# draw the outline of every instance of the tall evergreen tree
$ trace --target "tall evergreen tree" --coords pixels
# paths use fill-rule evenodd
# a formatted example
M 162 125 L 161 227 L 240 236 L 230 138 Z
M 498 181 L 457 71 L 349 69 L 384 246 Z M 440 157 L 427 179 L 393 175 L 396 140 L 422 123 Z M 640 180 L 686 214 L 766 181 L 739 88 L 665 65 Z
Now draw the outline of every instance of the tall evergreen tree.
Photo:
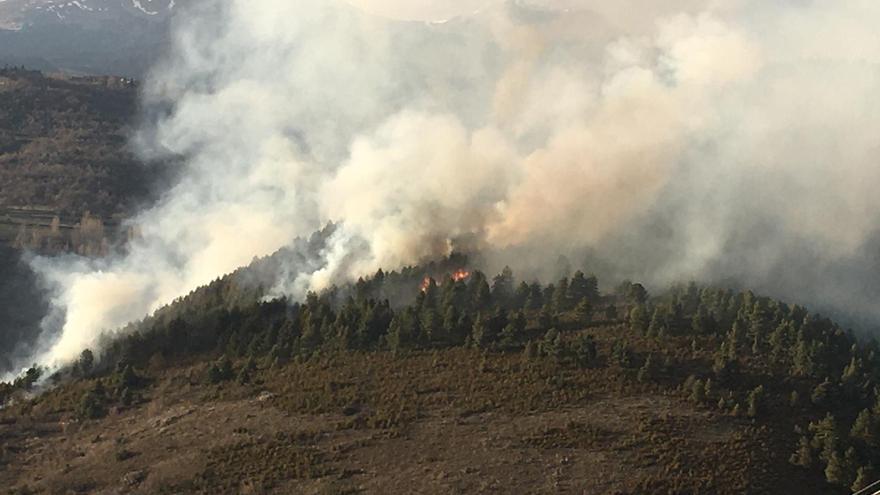
M 568 284 L 568 292 L 567 299 L 569 304 L 576 305 L 585 299 L 594 302 L 598 297 L 598 282 L 594 276 L 586 277 L 582 271 L 576 271 Z
M 632 332 L 640 334 L 645 334 L 648 330 L 650 321 L 649 320 L 647 310 L 644 305 L 638 304 L 632 308 L 629 314 L 629 325 Z
M 588 298 L 583 298 L 578 304 L 575 309 L 575 313 L 579 323 L 585 325 L 592 321 L 593 307 Z
M 491 300 L 497 305 L 506 308 L 513 306 L 514 298 L 514 278 L 513 273 L 509 266 L 505 266 L 502 272 L 494 277 L 491 289 Z
M 877 476 L 872 466 L 868 465 L 869 466 L 862 466 L 857 469 L 855 481 L 853 483 L 849 488 L 854 492 L 858 492 L 865 489 L 877 480 Z
M 756 418 L 763 412 L 764 406 L 764 388 L 762 384 L 750 392 L 747 398 L 747 415 L 752 418 Z
M 861 440 L 866 444 L 873 447 L 878 445 L 878 439 L 877 424 L 873 414 L 870 409 L 865 409 L 860 412 L 853 425 L 850 431 L 850 436 L 855 439 Z
M 791 464 L 792 464 L 806 468 L 810 468 L 814 465 L 815 461 L 813 457 L 813 448 L 811 447 L 809 439 L 805 436 L 801 436 L 799 440 L 797 449 L 792 455 L 789 460 Z
M 568 311 L 571 307 L 569 299 L 569 290 L 568 292 L 569 282 L 567 278 L 563 278 L 557 284 L 553 293 L 552 300 L 553 307 L 552 310 L 558 313 Z

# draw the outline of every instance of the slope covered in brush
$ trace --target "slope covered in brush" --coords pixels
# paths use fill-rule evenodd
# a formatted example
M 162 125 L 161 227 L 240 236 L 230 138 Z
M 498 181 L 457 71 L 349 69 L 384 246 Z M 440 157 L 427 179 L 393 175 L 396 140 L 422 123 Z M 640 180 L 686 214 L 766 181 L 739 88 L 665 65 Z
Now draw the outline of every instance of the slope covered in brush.
M 579 271 L 550 285 L 517 281 L 508 269 L 491 279 L 479 271 L 467 272 L 464 258 L 386 273 L 307 297 L 303 303 L 265 299 L 253 268 L 225 277 L 160 311 L 129 335 L 108 339 L 100 364 L 89 350 L 76 365 L 50 378 L 60 385 L 30 401 L 22 398 L 39 370 L 2 389 L 13 404 L 3 412 L 4 480 L 13 486 L 47 492 L 76 478 L 94 489 L 110 487 L 135 466 L 141 476 L 130 485 L 144 491 L 238 492 L 245 483 L 262 492 L 313 487 L 395 489 L 407 476 L 426 492 L 440 484 L 414 476 L 420 456 L 436 456 L 427 468 L 446 472 L 452 486 L 466 487 L 492 472 L 498 488 L 518 489 L 529 477 L 504 479 L 505 466 L 528 471 L 527 465 L 567 459 L 559 468 L 559 484 L 601 493 L 778 493 L 796 484 L 806 493 L 842 493 L 871 481 L 878 461 L 878 359 L 876 342 L 860 342 L 832 322 L 797 306 L 758 296 L 689 284 L 650 298 L 641 284 L 623 283 L 611 294 L 599 294 L 597 280 Z M 46 464 L 22 465 L 25 453 L 37 454 L 58 436 L 45 428 L 60 421 L 73 438 L 114 436 L 121 424 L 139 424 L 176 407 L 197 423 L 227 408 L 247 408 L 246 416 L 231 418 L 229 441 L 202 438 L 188 447 L 199 459 L 190 471 L 172 474 L 164 467 L 166 436 L 118 434 L 116 450 L 88 451 L 75 469 L 31 484 L 33 471 L 58 459 L 37 456 Z M 453 445 L 412 445 L 429 434 L 466 445 L 477 439 L 491 447 L 492 459 L 458 453 Z M 395 463 L 391 473 L 372 474 L 376 455 Z M 617 465 L 600 475 L 590 470 L 598 455 Z M 105 455 L 116 455 L 108 471 L 95 471 Z M 33 431 L 43 431 L 38 443 L 24 442 Z M 272 257 L 255 262 L 254 267 L 272 267 Z M 246 421 L 251 416 L 267 421 L 259 428 Z M 464 458 L 469 466 L 448 474 Z

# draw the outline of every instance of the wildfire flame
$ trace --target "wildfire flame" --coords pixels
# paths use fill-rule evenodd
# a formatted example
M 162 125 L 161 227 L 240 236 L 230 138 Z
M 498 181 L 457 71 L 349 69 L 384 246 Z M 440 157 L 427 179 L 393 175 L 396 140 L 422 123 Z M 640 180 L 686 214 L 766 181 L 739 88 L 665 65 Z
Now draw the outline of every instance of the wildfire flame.
M 472 274 L 467 270 L 462 268 L 456 270 L 450 274 L 450 278 L 455 282 L 463 281 L 469 278 Z M 430 285 L 432 280 L 431 276 L 426 275 L 423 280 L 420 286 L 420 290 L 423 292 L 426 292 Z

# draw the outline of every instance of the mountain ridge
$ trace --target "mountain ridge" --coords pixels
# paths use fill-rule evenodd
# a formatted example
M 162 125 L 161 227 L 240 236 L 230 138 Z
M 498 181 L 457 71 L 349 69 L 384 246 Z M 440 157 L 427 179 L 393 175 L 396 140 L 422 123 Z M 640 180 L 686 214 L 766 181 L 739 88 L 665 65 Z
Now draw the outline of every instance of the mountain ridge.
M 108 74 L 142 78 L 166 49 L 170 19 L 184 4 L 179 0 L 6 0 L 0 3 L 0 66 L 25 66 L 32 69 L 90 75 Z
M 121 16 L 146 19 L 163 20 L 170 16 L 178 4 L 175 0 L 77 0 L 73 1 L 63 0 L 5 0 L 0 3 L 0 29 L 18 31 L 38 23 L 75 23 L 96 20 L 120 20 Z

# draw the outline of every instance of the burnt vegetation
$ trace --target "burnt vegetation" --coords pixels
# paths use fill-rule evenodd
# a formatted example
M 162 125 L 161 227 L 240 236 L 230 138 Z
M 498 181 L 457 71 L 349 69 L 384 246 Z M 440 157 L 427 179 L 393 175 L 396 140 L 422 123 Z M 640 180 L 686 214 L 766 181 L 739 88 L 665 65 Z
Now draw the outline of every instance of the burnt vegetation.
M 42 372 L 34 368 L 14 383 L 0 385 L 0 399 L 11 404 L 2 413 L 9 432 L 44 418 L 69 419 L 81 429 L 97 428 L 118 415 L 137 414 L 175 386 L 197 395 L 198 408 L 253 396 L 290 416 L 331 419 L 323 426 L 332 432 L 370 432 L 371 443 L 401 441 L 439 416 L 462 421 L 494 415 L 523 419 L 601 404 L 645 400 L 650 413 L 628 406 L 618 422 L 603 423 L 588 415 L 530 428 L 508 447 L 576 456 L 592 452 L 614 452 L 632 473 L 614 484 L 617 493 L 776 493 L 796 482 L 805 493 L 847 493 L 873 482 L 880 459 L 880 358 L 876 341 L 862 341 L 830 321 L 803 308 L 753 294 L 687 284 L 651 297 L 641 284 L 625 282 L 608 294 L 600 293 L 597 279 L 579 271 L 550 285 L 517 280 L 509 269 L 491 278 L 477 270 L 455 280 L 450 275 L 467 261 L 457 256 L 441 263 L 376 274 L 351 285 L 309 294 L 303 303 L 280 299 L 264 302 L 262 289 L 235 275 L 220 279 L 165 308 L 122 337 L 108 338 L 101 360 L 86 350 L 77 363 L 48 379 L 58 385 L 30 400 L 23 400 Z M 206 448 L 198 472 L 161 486 L 164 491 L 238 492 L 243 479 L 255 491 L 277 490 L 321 479 L 338 489 L 355 487 L 359 475 L 350 452 L 366 445 L 322 444 L 320 434 L 284 430 Z M 13 441 L 2 453 L 8 476 L 16 459 Z M 184 385 L 169 377 L 186 375 Z

